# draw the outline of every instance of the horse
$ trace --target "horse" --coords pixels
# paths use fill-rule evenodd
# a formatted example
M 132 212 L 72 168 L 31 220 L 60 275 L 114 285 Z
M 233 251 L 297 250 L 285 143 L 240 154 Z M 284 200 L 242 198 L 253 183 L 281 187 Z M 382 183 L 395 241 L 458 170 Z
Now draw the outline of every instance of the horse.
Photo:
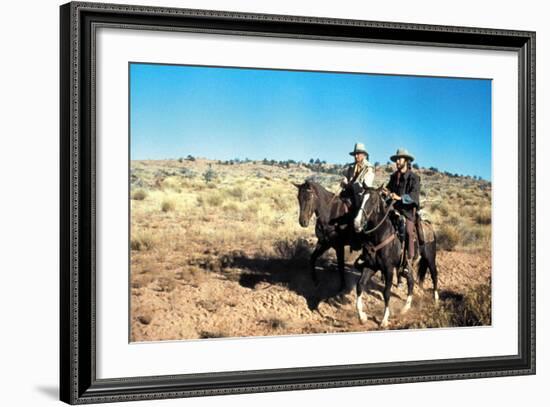
M 318 183 L 313 181 L 306 180 L 303 184 L 292 183 L 298 188 L 299 216 L 299 224 L 303 227 L 308 227 L 310 220 L 314 212 L 316 216 L 315 233 L 318 240 L 315 248 L 310 257 L 310 268 L 312 279 L 316 285 L 318 282 L 315 267 L 317 259 L 321 256 L 331 247 L 336 250 L 338 269 L 341 277 L 340 286 L 340 290 L 344 291 L 346 287 L 345 281 L 344 256 L 344 250 L 346 245 L 352 245 L 353 239 L 358 239 L 351 224 L 343 225 L 348 216 L 348 208 L 340 196 L 327 190 Z
M 359 319 L 363 324 L 368 318 L 367 314 L 363 311 L 362 294 L 372 276 L 377 270 L 381 271 L 385 281 L 385 285 L 383 294 L 385 305 L 384 315 L 380 325 L 385 328 L 389 325 L 390 310 L 389 305 L 393 276 L 397 270 L 398 276 L 403 273 L 402 269 L 406 248 L 397 237 L 397 231 L 388 216 L 393 209 L 393 202 L 387 205 L 382 196 L 383 185 L 379 189 L 371 188 L 365 190 L 359 211 L 354 220 L 354 230 L 362 235 L 363 248 L 362 253 L 353 265 L 361 272 L 361 277 L 356 285 L 356 307 Z M 425 243 L 419 254 L 418 274 L 422 285 L 427 271 L 430 270 L 434 289 L 434 302 L 438 302 L 436 255 L 436 240 L 431 224 L 423 221 Z M 405 304 L 401 310 L 402 315 L 411 308 L 414 285 L 412 270 L 408 270 L 405 274 L 407 281 L 407 298 Z

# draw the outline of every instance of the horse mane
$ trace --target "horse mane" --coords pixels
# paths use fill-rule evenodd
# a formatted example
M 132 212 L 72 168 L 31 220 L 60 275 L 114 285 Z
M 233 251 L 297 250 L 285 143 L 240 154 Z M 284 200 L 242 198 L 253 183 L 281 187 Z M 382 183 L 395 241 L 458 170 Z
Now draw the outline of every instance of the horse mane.
M 332 198 L 335 194 L 332 192 L 323 187 L 322 185 L 317 182 L 309 180 L 305 182 L 308 183 L 315 191 L 321 200 L 322 199 L 326 200 L 328 199 L 332 199 Z

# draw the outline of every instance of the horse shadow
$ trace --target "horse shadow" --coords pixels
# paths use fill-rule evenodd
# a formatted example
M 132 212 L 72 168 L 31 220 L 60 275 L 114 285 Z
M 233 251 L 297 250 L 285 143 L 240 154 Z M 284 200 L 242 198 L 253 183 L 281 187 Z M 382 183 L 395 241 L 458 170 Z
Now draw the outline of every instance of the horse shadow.
M 232 258 L 230 267 L 241 270 L 232 279 L 236 281 L 243 287 L 251 289 L 256 289 L 264 283 L 271 285 L 282 286 L 304 298 L 309 309 L 313 311 L 318 309 L 319 303 L 328 302 L 332 305 L 339 306 L 344 304 L 349 300 L 340 296 L 341 292 L 341 280 L 336 261 L 326 258 L 320 258 L 317 262 L 317 271 L 318 281 L 317 285 L 312 280 L 309 268 L 309 259 L 287 259 L 274 256 L 262 255 L 250 257 L 242 254 Z M 351 292 L 362 275 L 352 267 L 346 264 L 345 269 L 346 291 Z M 371 280 L 370 287 L 380 290 L 383 286 Z

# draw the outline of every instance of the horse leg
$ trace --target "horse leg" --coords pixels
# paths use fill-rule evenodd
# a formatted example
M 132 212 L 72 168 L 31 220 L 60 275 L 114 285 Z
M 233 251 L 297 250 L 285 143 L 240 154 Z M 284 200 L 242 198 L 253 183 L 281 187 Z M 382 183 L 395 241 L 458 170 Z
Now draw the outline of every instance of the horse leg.
M 396 273 L 396 275 L 397 281 L 396 286 L 398 289 L 402 287 L 402 274 L 399 269 Z
M 384 300 L 385 306 L 384 315 L 380 327 L 384 328 L 388 327 L 388 322 L 390 315 L 390 311 L 389 304 L 391 296 L 391 290 L 393 279 L 393 275 L 396 269 L 389 267 L 384 267 L 386 269 L 382 271 L 386 274 L 386 278 L 384 292 Z
M 315 285 L 318 285 L 319 282 L 317 276 L 315 266 L 317 259 L 321 256 L 326 252 L 330 246 L 326 243 L 324 243 L 318 242 L 310 258 L 310 268 L 312 279 Z
M 406 274 L 407 284 L 407 298 L 405 304 L 399 313 L 403 314 L 407 313 L 411 306 L 414 286 L 414 279 L 412 273 L 412 271 L 408 271 Z
M 419 264 L 418 275 L 418 283 L 420 288 L 424 290 L 424 282 L 427 270 L 428 270 L 429 264 L 426 258 L 422 257 Z
M 345 246 L 343 245 L 339 245 L 335 247 L 337 258 L 338 270 L 340 277 L 340 285 L 339 292 L 340 290 L 343 294 L 347 294 L 348 290 L 346 290 L 345 267 Z
M 362 294 L 364 290 L 366 290 L 368 282 L 374 273 L 372 269 L 368 268 L 363 271 L 361 277 L 356 286 L 356 307 L 359 319 L 361 323 L 365 323 L 368 319 L 368 315 L 363 311 Z
M 435 258 L 435 251 L 430 255 L 428 260 L 427 260 L 433 285 L 433 289 L 434 301 L 436 305 L 439 303 L 438 284 L 438 273 Z

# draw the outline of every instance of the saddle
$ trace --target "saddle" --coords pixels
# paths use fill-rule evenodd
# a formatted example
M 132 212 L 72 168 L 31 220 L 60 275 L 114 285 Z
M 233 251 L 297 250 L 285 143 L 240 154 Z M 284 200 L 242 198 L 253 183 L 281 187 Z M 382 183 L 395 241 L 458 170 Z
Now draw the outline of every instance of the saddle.
M 412 237 L 414 244 L 415 249 L 413 259 L 417 260 L 422 254 L 425 242 L 422 224 L 422 220 L 419 214 L 415 210 L 414 213 L 415 219 L 414 224 L 415 226 L 413 230 L 414 235 Z M 390 218 L 397 232 L 397 235 L 402 244 L 402 245 L 406 245 L 407 240 L 406 219 L 404 215 L 400 213 L 395 209 L 390 216 Z M 406 253 L 406 248 L 404 248 L 403 253 Z M 403 255 L 403 262 L 406 255 Z

